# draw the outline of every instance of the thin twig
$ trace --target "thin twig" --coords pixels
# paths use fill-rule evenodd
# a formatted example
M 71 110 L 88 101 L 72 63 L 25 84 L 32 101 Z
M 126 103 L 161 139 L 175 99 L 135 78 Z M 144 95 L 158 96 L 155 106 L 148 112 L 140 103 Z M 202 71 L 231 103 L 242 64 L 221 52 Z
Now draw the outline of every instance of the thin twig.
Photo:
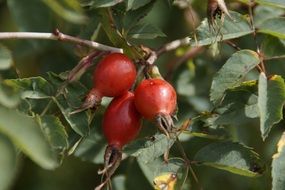
M 281 59 L 285 59 L 285 55 L 280 55 L 282 56 L 278 56 L 268 57 L 264 58 L 264 61 L 274 60 Z
M 164 45 L 156 51 L 157 56 L 161 55 L 162 53 L 174 50 L 178 48 L 179 47 L 189 45 L 191 41 L 191 38 L 190 37 L 186 37 L 181 39 L 175 40 L 173 41 Z
M 157 59 L 160 55 L 166 52 L 168 52 L 176 49 L 182 46 L 185 46 L 190 44 L 191 40 L 191 38 L 187 37 L 184 38 L 175 40 L 164 45 L 162 47 L 155 51 L 151 51 L 149 56 L 146 62 L 148 65 L 152 65 Z
M 92 48 L 103 51 L 118 52 L 122 52 L 123 50 L 119 48 L 109 46 L 92 41 L 83 39 L 65 34 L 61 33 L 60 31 L 56 29 L 55 32 L 51 33 L 28 32 L 0 32 L 0 40 L 20 39 L 30 39 L 49 40 L 54 40 L 66 42 L 69 42 Z
M 239 51 L 242 49 L 239 47 L 233 42 L 229 40 L 228 40 L 224 41 L 224 42 L 238 51 Z

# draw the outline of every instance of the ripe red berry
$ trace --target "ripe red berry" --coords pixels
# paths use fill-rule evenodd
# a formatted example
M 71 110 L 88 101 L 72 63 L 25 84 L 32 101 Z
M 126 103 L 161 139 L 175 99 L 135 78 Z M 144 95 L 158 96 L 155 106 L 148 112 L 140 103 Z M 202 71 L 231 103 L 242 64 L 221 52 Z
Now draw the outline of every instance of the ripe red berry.
M 132 61 L 128 57 L 123 54 L 119 53 L 113 53 L 108 55 L 100 62 L 99 62 L 94 71 L 93 76 L 93 89 L 96 89 L 102 96 L 115 97 L 120 95 L 129 90 L 134 82 L 136 77 L 136 69 Z
M 126 144 L 133 140 L 138 134 L 141 128 L 141 115 L 137 111 L 134 104 L 134 94 L 130 92 L 126 92 L 122 95 L 114 98 L 108 107 L 104 115 L 103 120 L 103 129 L 104 135 L 108 141 L 108 145 L 106 148 L 104 158 L 104 169 L 98 173 L 106 175 L 106 180 L 94 189 L 99 190 L 103 188 L 108 182 L 115 171 L 118 167 L 122 158 L 122 147 Z
M 136 69 L 132 61 L 128 57 L 123 54 L 119 53 L 111 53 L 102 59 L 97 65 L 94 71 L 93 76 L 93 87 L 86 97 L 85 101 L 81 107 L 77 110 L 72 113 L 76 113 L 89 108 L 95 107 L 100 104 L 101 100 L 103 96 L 112 97 L 120 96 L 120 95 L 129 90 L 135 81 L 136 75 Z
M 173 129 L 173 121 L 171 117 L 174 113 L 176 109 L 177 100 L 176 93 L 174 89 L 167 81 L 160 79 L 146 79 L 141 82 L 138 86 L 135 91 L 135 105 L 138 111 L 141 115 L 147 119 L 156 121 L 159 128 L 161 130 L 168 136 Z
M 151 120 L 155 118 L 159 113 L 171 115 L 175 111 L 176 107 L 176 93 L 174 89 L 167 81 L 160 79 L 147 79 L 142 81 L 136 89 L 135 92 L 135 104 L 137 109 L 141 114 L 144 117 Z
M 104 115 L 103 120 L 103 128 L 104 134 L 107 140 L 109 145 L 115 145 L 121 147 L 133 140 L 139 132 L 141 128 L 141 115 L 137 111 L 134 104 L 134 94 L 130 92 L 126 92 L 126 93 L 119 97 L 114 98 L 108 107 Z

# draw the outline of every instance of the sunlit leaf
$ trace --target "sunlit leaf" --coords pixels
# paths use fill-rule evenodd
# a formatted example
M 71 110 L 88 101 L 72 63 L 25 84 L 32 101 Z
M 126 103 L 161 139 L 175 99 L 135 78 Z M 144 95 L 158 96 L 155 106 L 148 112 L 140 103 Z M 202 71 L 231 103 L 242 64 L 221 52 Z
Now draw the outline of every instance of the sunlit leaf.
M 275 7 L 285 8 L 285 2 L 282 0 L 257 0 L 255 1 L 261 4 L 267 5 Z
M 17 147 L 34 161 L 42 167 L 46 169 L 53 169 L 58 166 L 58 164 L 53 153 L 51 152 L 50 147 L 45 137 L 37 123 L 33 118 L 25 116 L 26 115 L 21 114 L 14 110 L 7 109 L 0 106 L 0 131 L 4 134 L 8 136 L 11 140 Z
M 63 151 L 68 148 L 67 134 L 63 125 L 59 119 L 59 118 L 50 115 L 46 115 L 41 117 L 39 115 L 37 118 L 38 122 L 47 138 L 52 148 L 58 151 L 64 152 Z
M 30 77 L 32 78 L 13 79 L 5 80 L 4 83 L 14 88 L 18 89 L 22 91 L 22 97 L 25 98 L 35 99 L 50 98 L 50 96 L 54 95 L 54 89 L 48 81 L 41 77 Z
M 281 17 L 279 18 L 272 18 L 267 20 L 260 24 L 259 29 L 258 31 L 262 33 L 268 34 L 274 36 L 275 36 L 281 39 L 285 39 L 285 17 Z
M 0 190 L 8 190 L 11 185 L 12 182 L 15 177 L 16 172 L 17 168 L 17 153 L 15 148 L 11 141 L 6 137 L 0 133 L 0 151 L 1 155 L 0 160 L 0 165 L 1 169 L 0 172 Z
M 213 79 L 211 89 L 210 96 L 210 100 L 215 104 L 219 103 L 222 99 L 226 90 L 240 84 L 247 73 L 254 68 L 260 63 L 259 57 L 257 53 L 253 51 L 249 50 L 242 50 L 233 54 L 216 74 Z
M 232 17 L 233 17 L 233 21 L 227 17 L 225 19 L 224 23 L 219 23 L 222 27 L 220 32 L 221 33 L 217 35 L 215 32 L 209 30 L 210 27 L 209 27 L 207 19 L 203 20 L 201 24 L 197 29 L 197 42 L 193 40 L 192 45 L 199 45 L 197 46 L 209 45 L 213 43 L 218 41 L 222 41 L 236 38 L 247 35 L 253 32 L 249 25 L 249 24 L 245 16 L 235 12 L 230 12 Z
M 285 184 L 285 172 L 284 174 L 285 166 L 285 133 L 283 133 L 278 143 L 278 149 L 277 153 L 273 155 L 272 167 L 272 171 L 271 172 L 273 180 L 272 183 L 272 190 L 284 190 Z
M 265 166 L 261 161 L 258 154 L 250 148 L 238 143 L 228 142 L 221 142 L 217 143 L 213 143 L 206 146 L 199 150 L 195 155 L 194 160 L 200 162 L 201 164 L 224 170 L 237 174 L 250 177 L 255 177 L 261 175 L 265 170 Z
M 278 123 L 283 117 L 283 107 L 285 100 L 285 84 L 283 79 L 281 76 L 275 75 L 268 79 L 267 78 L 264 73 L 261 73 L 259 77 L 258 92 L 258 106 L 260 114 L 260 128 L 263 140 L 265 140 L 274 124 Z

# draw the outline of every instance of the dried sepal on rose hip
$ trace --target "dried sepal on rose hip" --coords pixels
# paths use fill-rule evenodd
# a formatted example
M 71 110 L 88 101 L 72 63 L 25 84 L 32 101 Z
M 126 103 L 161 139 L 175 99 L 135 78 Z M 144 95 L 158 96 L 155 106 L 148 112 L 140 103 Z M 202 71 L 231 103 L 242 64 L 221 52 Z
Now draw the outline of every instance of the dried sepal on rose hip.
M 131 92 L 125 92 L 124 94 L 118 97 L 114 98 L 108 107 L 103 117 L 103 132 L 106 139 L 107 139 L 108 145 L 105 151 L 104 160 L 104 169 L 98 173 L 105 175 L 105 180 L 95 189 L 97 190 L 102 189 L 110 179 L 112 175 L 118 167 L 121 161 L 122 157 L 122 147 L 130 142 L 135 139 L 139 132 L 141 128 L 141 121 L 142 117 L 137 111 L 134 104 L 134 94 Z
M 132 61 L 125 55 L 121 53 L 111 53 L 106 56 L 97 64 L 95 69 L 93 73 L 93 87 L 87 95 L 85 100 L 81 107 L 70 114 L 72 114 L 80 112 L 90 108 L 95 108 L 99 106 L 103 97 L 114 97 L 119 96 L 129 90 L 135 81 L 136 77 L 136 68 Z
M 209 26 L 213 29 L 215 29 L 216 21 L 216 19 L 217 17 L 222 18 L 223 16 L 223 14 L 225 14 L 230 18 L 233 20 L 224 1 L 225 0 L 208 0 L 207 7 L 207 15 Z
M 135 105 L 139 113 L 146 119 L 155 121 L 159 129 L 165 134 L 169 137 L 170 133 L 174 132 L 174 127 L 173 118 L 172 118 L 175 114 L 176 109 L 177 105 L 177 97 L 175 89 L 166 81 L 160 78 L 155 78 L 153 79 L 146 79 L 141 82 L 137 87 L 134 93 L 135 95 Z

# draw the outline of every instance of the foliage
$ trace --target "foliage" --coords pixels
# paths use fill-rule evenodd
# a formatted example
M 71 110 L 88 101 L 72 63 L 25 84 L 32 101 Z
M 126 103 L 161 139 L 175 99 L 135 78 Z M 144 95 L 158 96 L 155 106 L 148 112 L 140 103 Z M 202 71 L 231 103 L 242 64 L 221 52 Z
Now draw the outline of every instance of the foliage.
M 146 64 L 152 64 L 150 59 L 155 54 L 153 64 L 157 65 L 162 76 L 173 84 L 179 96 L 176 127 L 180 132 L 174 137 L 169 139 L 158 131 L 152 122 L 144 121 L 144 126 L 138 138 L 123 148 L 124 160 L 112 180 L 113 189 L 153 189 L 153 181 L 171 186 L 175 185 L 175 189 L 268 189 L 281 190 L 285 188 L 284 163 L 284 119 L 285 86 L 284 82 L 285 70 L 284 64 L 285 50 L 285 4 L 283 0 L 256 0 L 256 7 L 247 0 L 231 1 L 227 2 L 231 17 L 223 15 L 215 18 L 215 26 L 210 26 L 206 14 L 207 1 L 193 0 L 68 0 L 53 1 L 49 0 L 0 0 L 0 178 L 0 190 L 23 188 L 30 189 L 77 189 L 84 183 L 86 188 L 93 188 L 101 182 L 96 172 L 103 163 L 106 141 L 103 136 L 101 128 L 102 116 L 111 99 L 105 97 L 100 108 L 71 114 L 75 110 L 79 108 L 92 84 L 92 71 L 99 57 L 92 59 L 90 64 L 78 70 L 77 63 L 82 63 L 95 51 L 89 47 L 84 47 L 81 43 L 69 44 L 59 37 L 57 42 L 38 40 L 1 40 L 2 32 L 52 32 L 56 29 L 64 33 L 83 39 L 99 42 L 122 50 L 135 61 L 139 74 L 136 80 L 141 81 L 147 69 Z M 62 178 L 69 179 L 71 186 L 64 183 L 48 183 L 47 177 L 57 182 Z M 178 38 L 183 39 L 190 36 L 190 41 L 180 40 L 172 41 Z M 70 80 L 70 76 L 75 73 L 78 79 Z M 85 175 L 90 177 L 83 182 L 77 178 L 84 179 Z M 169 174 L 174 174 L 177 178 L 171 179 Z M 164 160 L 169 152 L 168 163 Z M 76 172 L 69 175 L 70 170 Z M 93 163 L 90 167 L 87 162 Z

